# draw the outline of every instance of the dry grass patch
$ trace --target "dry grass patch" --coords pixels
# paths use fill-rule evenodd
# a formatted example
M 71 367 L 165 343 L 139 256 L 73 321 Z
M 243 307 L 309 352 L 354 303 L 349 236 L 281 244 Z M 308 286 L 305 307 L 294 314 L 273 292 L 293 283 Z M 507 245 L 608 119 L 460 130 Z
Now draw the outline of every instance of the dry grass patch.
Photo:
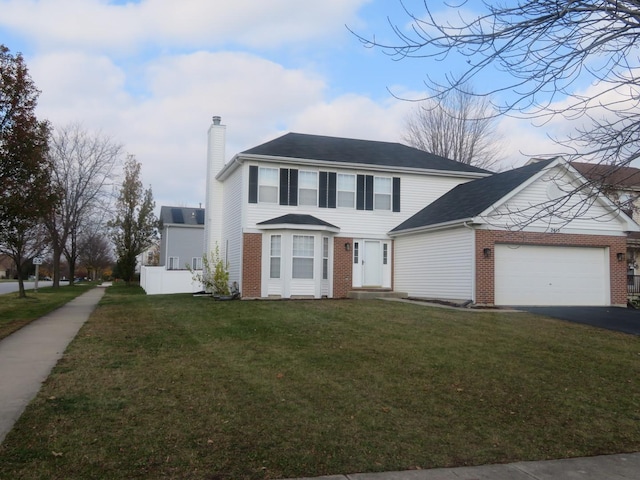
M 601 454 L 640 450 L 640 345 L 637 338 L 524 314 L 456 311 L 381 301 L 218 302 L 186 295 L 158 296 L 131 295 L 132 290 L 110 288 L 99 306 L 31 406 L 0 448 L 0 478 L 134 478 L 265 479 L 504 462 Z

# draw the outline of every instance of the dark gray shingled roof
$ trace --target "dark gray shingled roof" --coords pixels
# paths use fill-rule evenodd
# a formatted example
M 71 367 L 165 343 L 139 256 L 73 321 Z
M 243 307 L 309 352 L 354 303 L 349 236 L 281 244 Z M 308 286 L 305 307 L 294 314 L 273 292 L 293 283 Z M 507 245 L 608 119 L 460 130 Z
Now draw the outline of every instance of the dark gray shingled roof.
M 204 209 L 200 208 L 178 207 L 162 206 L 160 213 L 160 221 L 165 224 L 204 225 L 204 219 L 205 221 Z
M 316 160 L 345 163 L 366 164 L 380 166 L 386 166 L 473 173 L 492 173 L 486 170 L 461 163 L 414 148 L 398 143 L 385 142 L 293 133 L 288 134 L 252 148 L 240 153 L 247 154 Z
M 554 159 L 549 159 L 504 172 L 495 174 L 491 176 L 468 182 L 457 186 L 393 229 L 392 232 L 396 232 L 470 218 L 478 215 L 554 161 Z
M 261 222 L 256 225 L 271 225 L 286 224 L 301 225 L 324 226 L 334 228 L 338 228 L 338 227 L 308 214 L 287 214 L 282 216 Z

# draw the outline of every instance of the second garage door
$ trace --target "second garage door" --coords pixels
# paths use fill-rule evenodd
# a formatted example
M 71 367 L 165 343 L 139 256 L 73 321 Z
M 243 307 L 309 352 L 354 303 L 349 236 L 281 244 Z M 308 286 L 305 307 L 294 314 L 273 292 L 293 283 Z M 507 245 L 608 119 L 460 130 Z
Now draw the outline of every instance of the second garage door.
M 610 304 L 608 248 L 562 247 L 518 245 L 495 245 L 495 305 L 526 305 L 530 306 L 559 305 L 604 306 Z

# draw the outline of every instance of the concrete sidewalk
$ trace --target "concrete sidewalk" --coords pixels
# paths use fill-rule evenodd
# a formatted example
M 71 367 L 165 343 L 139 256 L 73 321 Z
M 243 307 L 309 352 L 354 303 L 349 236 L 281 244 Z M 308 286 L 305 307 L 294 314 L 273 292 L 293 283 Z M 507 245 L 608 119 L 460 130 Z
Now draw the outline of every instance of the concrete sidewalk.
M 0 444 L 28 404 L 37 394 L 42 384 L 79 330 L 86 321 L 104 294 L 106 288 L 96 287 L 81 295 L 58 309 L 39 319 L 34 321 L 0 341 Z
M 316 477 L 312 480 L 553 480 L 574 480 L 628 480 L 640 478 L 640 453 L 623 454 L 556 460 L 529 462 L 519 462 L 510 464 L 452 468 L 443 468 L 424 470 L 414 470 L 398 472 L 364 473 Z M 310 478 L 289 480 L 311 480 Z

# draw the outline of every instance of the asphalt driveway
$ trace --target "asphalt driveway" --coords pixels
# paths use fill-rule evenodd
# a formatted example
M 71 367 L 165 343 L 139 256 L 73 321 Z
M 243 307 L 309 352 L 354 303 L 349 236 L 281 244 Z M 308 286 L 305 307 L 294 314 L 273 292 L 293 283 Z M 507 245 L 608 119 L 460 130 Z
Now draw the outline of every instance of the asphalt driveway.
M 521 310 L 536 314 L 573 322 L 635 335 L 640 335 L 640 310 L 616 307 L 517 307 Z

